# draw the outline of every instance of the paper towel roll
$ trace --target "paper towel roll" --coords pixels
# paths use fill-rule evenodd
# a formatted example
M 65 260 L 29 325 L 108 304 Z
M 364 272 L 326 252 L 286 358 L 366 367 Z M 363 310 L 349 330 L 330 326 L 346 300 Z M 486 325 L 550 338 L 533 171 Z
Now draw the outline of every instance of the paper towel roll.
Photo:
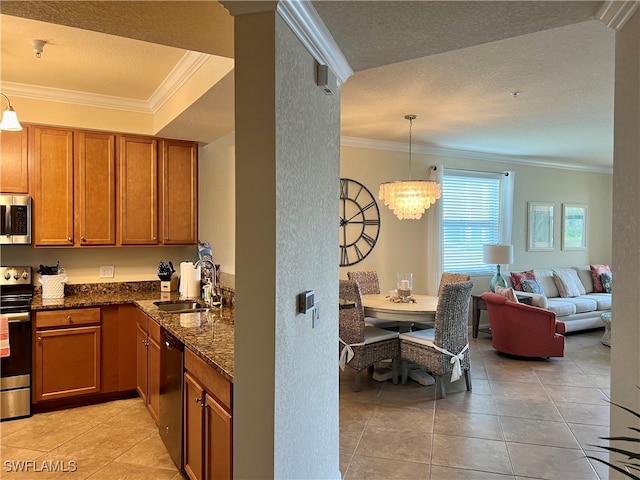
M 193 262 L 182 262 L 180 265 L 180 287 L 179 292 L 181 296 L 191 298 L 200 297 L 200 286 L 201 272 L 200 267 L 194 268 Z

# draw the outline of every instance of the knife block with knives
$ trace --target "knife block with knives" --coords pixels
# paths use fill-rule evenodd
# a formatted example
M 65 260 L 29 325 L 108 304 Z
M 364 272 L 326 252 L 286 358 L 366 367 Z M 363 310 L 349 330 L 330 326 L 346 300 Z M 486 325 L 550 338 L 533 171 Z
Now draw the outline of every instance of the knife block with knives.
M 161 261 L 158 267 L 158 276 L 161 281 L 161 292 L 173 292 L 178 290 L 179 277 L 175 270 L 171 261 L 167 263 Z

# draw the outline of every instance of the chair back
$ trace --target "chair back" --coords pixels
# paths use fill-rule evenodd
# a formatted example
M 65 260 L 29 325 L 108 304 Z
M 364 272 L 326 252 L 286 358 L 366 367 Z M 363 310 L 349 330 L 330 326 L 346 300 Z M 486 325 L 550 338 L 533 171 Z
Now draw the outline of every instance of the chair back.
M 359 284 L 362 295 L 376 294 L 380 294 L 380 290 L 379 279 L 376 271 L 348 271 L 347 274 L 348 279 L 356 282 Z
M 356 304 L 355 308 L 347 308 L 339 310 L 339 336 L 346 344 L 355 344 L 363 342 L 365 334 L 364 311 L 359 284 L 355 281 L 349 280 L 340 280 L 339 287 L 339 295 L 341 299 L 353 302 Z
M 442 296 L 441 295 L 442 289 L 444 285 L 451 283 L 456 283 L 467 282 L 471 279 L 470 275 L 457 273 L 443 272 L 441 276 L 438 293 L 438 297 Z
M 468 282 L 449 283 L 442 285 L 435 318 L 434 343 L 438 346 L 447 350 L 452 353 L 457 354 L 468 344 L 469 307 L 473 282 L 467 281 Z

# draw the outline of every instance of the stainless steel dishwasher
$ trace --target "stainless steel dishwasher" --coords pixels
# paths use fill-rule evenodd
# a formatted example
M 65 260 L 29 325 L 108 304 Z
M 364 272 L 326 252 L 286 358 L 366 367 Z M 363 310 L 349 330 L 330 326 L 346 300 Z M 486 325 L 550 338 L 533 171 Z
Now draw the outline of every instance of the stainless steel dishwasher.
M 183 442 L 183 360 L 184 346 L 181 341 L 162 328 L 161 333 L 161 368 L 159 418 L 159 433 L 171 457 L 179 469 L 183 468 L 182 446 Z

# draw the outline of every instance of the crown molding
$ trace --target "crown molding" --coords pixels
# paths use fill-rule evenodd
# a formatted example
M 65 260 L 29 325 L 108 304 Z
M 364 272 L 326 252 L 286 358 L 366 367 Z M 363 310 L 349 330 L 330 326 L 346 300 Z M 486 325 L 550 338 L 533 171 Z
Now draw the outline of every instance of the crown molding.
M 640 2 L 637 0 L 627 0 L 623 1 L 604 1 L 596 14 L 596 18 L 600 20 L 608 27 L 618 30 L 622 29 L 626 23 L 640 6 Z
M 176 65 L 151 96 L 148 101 L 152 113 L 156 113 L 198 70 L 198 69 L 213 56 L 208 54 L 197 52 L 187 51 Z
M 510 156 L 486 152 L 471 151 L 465 150 L 436 147 L 432 147 L 413 144 L 412 149 L 413 153 L 436 156 L 441 156 L 513 164 L 540 167 L 553 168 L 594 173 L 613 174 L 613 168 L 573 164 L 566 162 L 560 162 L 555 159 L 542 159 L 538 157 L 534 158 L 523 156 Z M 341 146 L 403 152 L 408 152 L 408 145 L 404 143 L 341 136 Z
M 278 2 L 277 11 L 284 20 L 318 63 L 329 66 L 336 75 L 340 84 L 345 82 L 353 73 L 352 69 L 341 50 L 310 1 L 302 0 L 282 0 Z
M 133 112 L 149 114 L 153 114 L 181 88 L 188 80 L 211 56 L 207 54 L 187 51 L 173 69 L 148 100 L 138 100 L 115 96 L 103 95 L 63 89 L 8 82 L 2 82 L 2 91 L 12 95 L 38 100 L 50 101 Z

